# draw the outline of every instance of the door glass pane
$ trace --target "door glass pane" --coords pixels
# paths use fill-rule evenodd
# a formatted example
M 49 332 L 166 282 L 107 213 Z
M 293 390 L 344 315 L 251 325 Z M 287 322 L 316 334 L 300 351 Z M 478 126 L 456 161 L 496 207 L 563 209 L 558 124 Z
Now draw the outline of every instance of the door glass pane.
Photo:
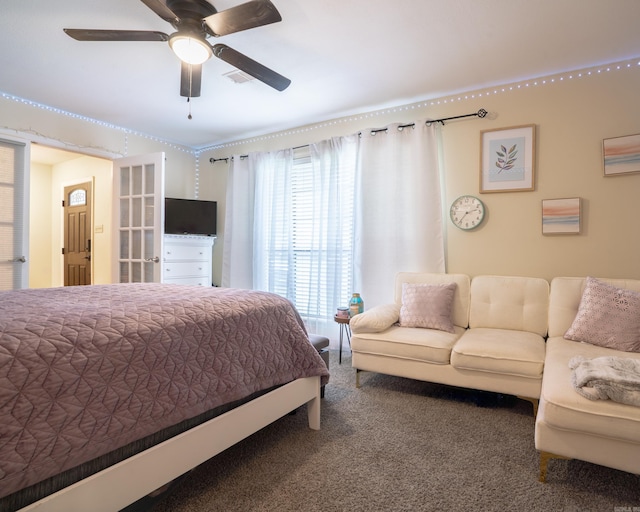
M 69 206 L 82 206 L 87 204 L 87 197 L 86 190 L 82 189 L 75 189 L 69 193 L 68 202 Z
M 142 177 L 143 179 L 142 172 L 142 166 L 134 166 L 132 169 L 132 190 L 131 195 L 142 195 Z
M 144 282 L 153 282 L 154 280 L 154 263 L 152 262 L 145 262 L 144 265 Z
M 130 193 L 130 167 L 124 167 L 120 169 L 120 196 L 128 196 Z
M 142 282 L 142 266 L 141 262 L 131 262 L 131 282 L 137 283 Z
M 129 263 L 127 262 L 121 262 L 120 265 L 120 282 L 122 283 L 126 283 L 130 282 L 129 275 Z
M 142 198 L 132 198 L 131 210 L 131 223 L 132 227 L 142 227 Z
M 152 259 L 154 256 L 154 233 L 153 229 L 144 230 L 144 259 Z
M 0 266 L 0 290 L 10 290 L 14 288 L 18 288 L 18 286 L 14 286 L 14 272 L 16 272 L 15 266 L 20 264 L 10 262 L 14 257 L 15 252 L 13 240 L 13 226 L 0 226 L 0 240 L 2 241 L 0 249 L 0 256 L 3 260 Z
M 120 231 L 120 259 L 129 259 L 130 250 L 129 239 L 129 231 Z
M 14 216 L 14 190 L 12 185 L 2 181 L 0 184 L 0 222 L 4 223 L 8 222 L 12 224 Z M 13 239 L 12 235 L 9 239 Z
M 129 198 L 120 199 L 120 227 L 129 227 L 130 217 Z
M 136 230 L 131 232 L 131 258 L 135 260 L 140 260 L 142 257 L 142 242 L 141 231 Z
M 155 184 L 154 180 L 155 172 L 155 166 L 152 164 L 146 164 L 145 167 L 145 187 L 144 194 L 154 194 L 154 190 Z
M 154 197 L 146 197 L 145 200 L 144 227 L 153 226 L 154 224 Z

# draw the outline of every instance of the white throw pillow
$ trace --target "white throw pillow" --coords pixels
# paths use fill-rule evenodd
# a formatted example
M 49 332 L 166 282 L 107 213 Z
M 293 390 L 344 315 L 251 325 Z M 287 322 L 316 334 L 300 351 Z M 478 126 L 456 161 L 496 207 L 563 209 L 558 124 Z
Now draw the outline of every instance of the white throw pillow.
M 634 352 L 640 352 L 640 293 L 625 289 L 615 287 L 595 278 L 587 277 L 586 284 L 580 303 L 578 312 L 571 326 L 564 335 L 565 339 L 584 342 L 621 351 Z
M 451 319 L 451 315 L 455 291 L 457 287 L 456 283 L 435 285 L 419 283 L 402 283 L 402 305 L 400 310 L 399 323 L 401 327 L 415 327 L 436 329 L 452 333 L 454 332 L 454 326 Z

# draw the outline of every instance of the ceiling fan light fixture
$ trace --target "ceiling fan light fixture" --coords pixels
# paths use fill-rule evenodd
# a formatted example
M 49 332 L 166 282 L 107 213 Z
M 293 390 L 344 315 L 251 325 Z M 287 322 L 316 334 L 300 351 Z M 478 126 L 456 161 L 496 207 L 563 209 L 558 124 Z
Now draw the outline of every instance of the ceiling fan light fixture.
M 198 36 L 191 34 L 184 34 L 176 33 L 169 38 L 169 45 L 181 61 L 192 65 L 201 64 L 208 60 L 213 55 L 211 46 Z

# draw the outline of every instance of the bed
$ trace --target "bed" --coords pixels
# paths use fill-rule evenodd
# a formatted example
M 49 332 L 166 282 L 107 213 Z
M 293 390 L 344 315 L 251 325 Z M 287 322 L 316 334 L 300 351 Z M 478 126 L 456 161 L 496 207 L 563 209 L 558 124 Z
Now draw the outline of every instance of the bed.
M 328 381 L 328 368 L 309 341 L 304 325 L 291 302 L 277 295 L 255 291 L 150 283 L 105 285 L 0 292 L 0 510 L 48 511 L 120 510 L 277 419 L 307 403 L 310 428 L 320 428 L 320 387 Z

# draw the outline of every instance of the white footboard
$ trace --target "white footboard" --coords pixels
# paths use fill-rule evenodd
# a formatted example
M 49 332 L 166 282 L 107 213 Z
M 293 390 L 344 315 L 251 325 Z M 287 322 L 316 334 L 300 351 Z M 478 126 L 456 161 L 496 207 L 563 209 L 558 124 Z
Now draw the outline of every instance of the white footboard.
M 22 509 L 21 512 L 74 512 L 99 511 L 112 512 L 121 509 L 141 498 L 304 404 L 307 404 L 309 427 L 317 431 L 320 427 L 320 376 L 300 379 L 278 388 L 243 405 L 102 471 Z

